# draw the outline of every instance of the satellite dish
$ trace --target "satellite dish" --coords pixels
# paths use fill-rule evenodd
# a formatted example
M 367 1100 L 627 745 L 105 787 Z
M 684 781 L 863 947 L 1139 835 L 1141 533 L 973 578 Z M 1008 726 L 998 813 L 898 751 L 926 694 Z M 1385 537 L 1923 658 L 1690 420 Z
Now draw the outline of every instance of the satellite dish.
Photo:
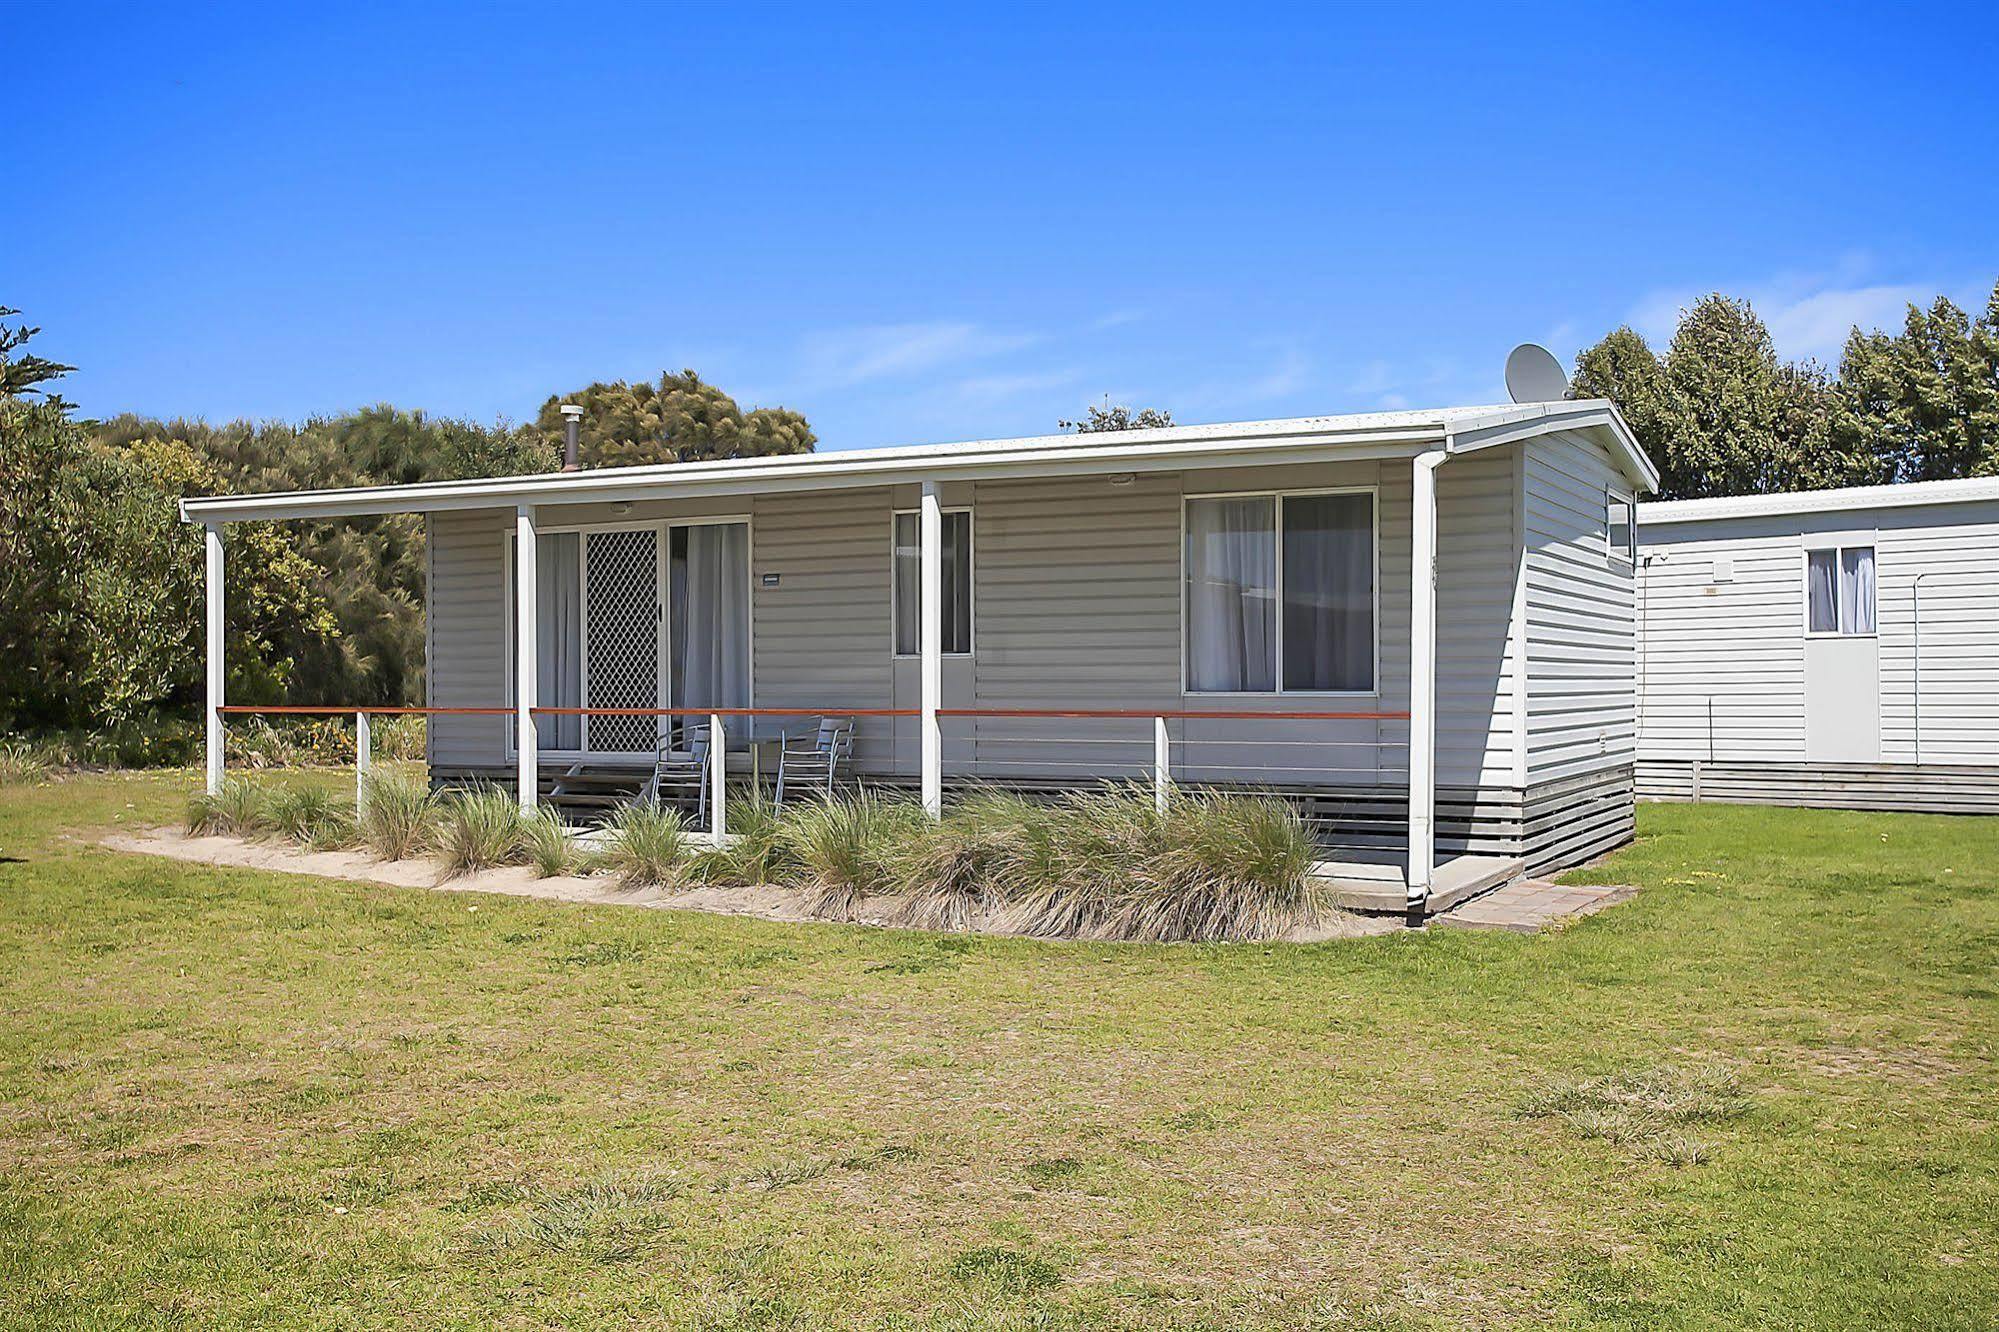
M 1571 385 L 1559 361 L 1545 348 L 1533 343 L 1523 343 L 1513 349 L 1505 363 L 1505 384 L 1514 403 L 1532 403 L 1557 401 L 1570 397 Z

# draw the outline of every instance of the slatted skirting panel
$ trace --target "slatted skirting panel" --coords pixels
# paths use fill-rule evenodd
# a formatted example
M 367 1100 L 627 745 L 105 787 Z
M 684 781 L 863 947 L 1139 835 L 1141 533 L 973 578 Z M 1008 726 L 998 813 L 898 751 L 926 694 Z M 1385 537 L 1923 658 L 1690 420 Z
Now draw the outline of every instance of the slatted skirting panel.
M 1623 766 L 1594 773 L 1574 776 L 1538 785 L 1527 792 L 1523 857 L 1529 874 L 1538 875 L 1577 865 L 1632 841 L 1634 833 L 1634 778 L 1631 766 Z
M 1641 799 L 1673 801 L 1699 800 L 1821 808 L 1964 814 L 1999 814 L 1999 765 L 1827 764 L 1728 763 L 1646 760 L 1637 764 L 1637 794 Z

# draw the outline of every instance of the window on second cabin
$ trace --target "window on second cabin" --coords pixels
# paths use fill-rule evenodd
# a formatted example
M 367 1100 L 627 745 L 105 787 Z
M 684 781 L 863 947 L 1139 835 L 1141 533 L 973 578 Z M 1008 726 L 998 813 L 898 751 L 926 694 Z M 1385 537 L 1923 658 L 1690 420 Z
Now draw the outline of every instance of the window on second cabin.
M 1816 634 L 1869 635 L 1876 632 L 1876 586 L 1875 553 L 1871 545 L 1809 551 L 1807 555 L 1808 633 Z
M 1634 503 L 1629 499 L 1608 493 L 1606 526 L 1608 550 L 1612 560 L 1628 565 L 1636 565 Z
M 946 655 L 965 655 L 972 652 L 972 516 L 969 510 L 952 510 L 942 513 L 942 652 Z M 920 514 L 912 511 L 894 514 L 892 599 L 895 655 L 920 656 L 921 556 Z

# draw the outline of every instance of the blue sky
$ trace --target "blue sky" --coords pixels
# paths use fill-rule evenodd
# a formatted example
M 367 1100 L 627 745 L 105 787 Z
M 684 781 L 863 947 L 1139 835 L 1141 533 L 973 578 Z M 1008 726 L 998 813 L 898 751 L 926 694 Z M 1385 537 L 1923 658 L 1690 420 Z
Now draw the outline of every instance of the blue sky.
M 744 400 L 804 410 L 829 448 L 1041 432 L 1105 394 L 1199 422 L 1496 399 L 1507 348 L 1539 339 L 1565 358 L 1622 321 L 1663 338 L 1680 303 L 1711 288 L 1754 298 L 1786 354 L 1833 359 L 1849 324 L 1897 324 L 1904 301 L 1944 293 L 1980 305 L 1999 271 L 1999 18 L 1989 6 L 1788 9 L 1741 4 L 1526 11 L 1505 6 L 1012 8 L 967 15 L 948 6 L 389 8 L 19 6 L 0 14 L 11 160 L 0 189 L 0 298 L 46 329 L 37 349 L 82 367 L 65 390 L 86 411 L 293 418 L 381 401 L 481 419 L 529 417 L 549 392 L 690 365 Z

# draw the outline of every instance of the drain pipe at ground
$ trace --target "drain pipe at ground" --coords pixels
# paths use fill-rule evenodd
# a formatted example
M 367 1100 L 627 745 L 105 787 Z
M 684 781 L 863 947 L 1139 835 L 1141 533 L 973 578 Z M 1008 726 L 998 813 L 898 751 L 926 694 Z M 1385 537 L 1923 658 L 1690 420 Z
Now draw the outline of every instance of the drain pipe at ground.
M 1452 435 L 1446 431 L 1443 447 L 1416 456 L 1413 467 L 1409 707 L 1407 910 L 1409 925 L 1420 925 L 1426 916 L 1435 863 L 1435 830 L 1436 532 L 1437 528 L 1436 471 L 1451 455 Z

